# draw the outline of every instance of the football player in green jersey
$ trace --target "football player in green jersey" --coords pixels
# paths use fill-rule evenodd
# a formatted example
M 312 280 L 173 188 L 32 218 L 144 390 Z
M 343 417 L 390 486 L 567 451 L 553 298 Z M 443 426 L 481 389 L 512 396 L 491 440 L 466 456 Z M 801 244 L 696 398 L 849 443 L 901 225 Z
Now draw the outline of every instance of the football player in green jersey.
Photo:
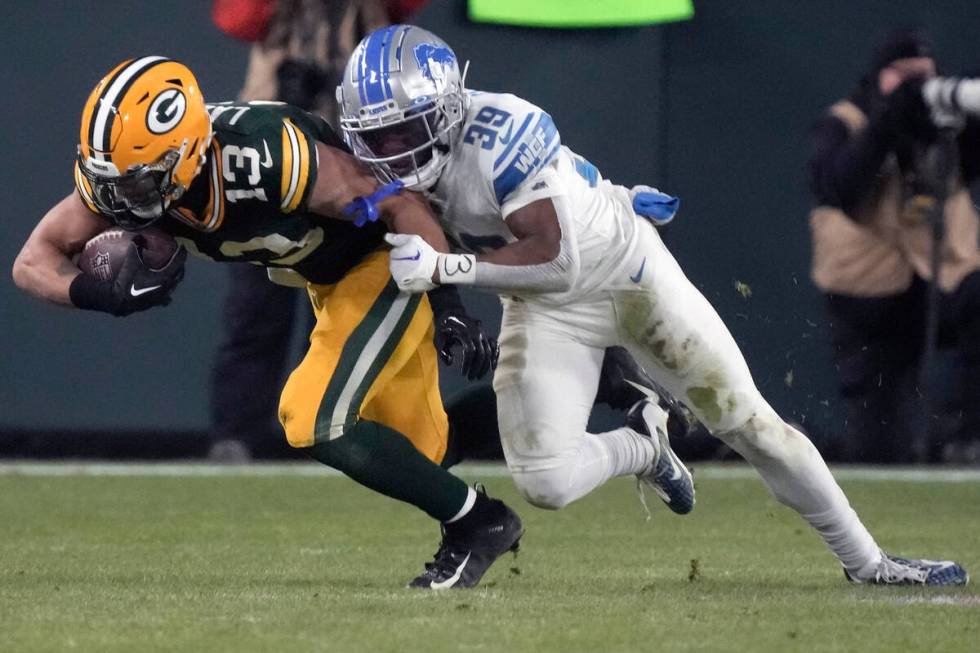
M 184 248 L 159 271 L 144 266 L 134 246 L 116 278 L 107 282 L 81 272 L 70 259 L 92 237 L 114 224 L 135 230 L 152 224 L 170 233 L 191 253 L 218 261 L 246 261 L 265 266 L 276 276 L 301 281 L 308 289 L 317 320 L 306 356 L 290 376 L 281 396 L 279 416 L 289 443 L 379 493 L 413 504 L 441 522 L 443 538 L 433 562 L 409 585 L 423 588 L 472 587 L 499 555 L 516 548 L 524 529 L 518 516 L 506 505 L 467 485 L 444 469 L 450 430 L 438 389 L 436 340 L 443 352 L 461 344 L 469 376 L 483 376 L 494 362 L 496 346 L 464 311 L 455 293 L 425 296 L 399 292 L 389 275 L 383 223 L 371 222 L 358 227 L 345 218 L 345 209 L 359 206 L 401 232 L 434 224 L 425 199 L 411 192 L 379 193 L 377 180 L 356 161 L 322 119 L 281 103 L 205 104 L 193 74 L 183 65 L 163 57 L 149 56 L 123 62 L 98 83 L 83 109 L 74 191 L 51 209 L 33 231 L 14 264 L 14 281 L 27 292 L 59 304 L 123 315 L 165 303 L 182 276 Z M 437 230 L 429 242 L 444 239 Z

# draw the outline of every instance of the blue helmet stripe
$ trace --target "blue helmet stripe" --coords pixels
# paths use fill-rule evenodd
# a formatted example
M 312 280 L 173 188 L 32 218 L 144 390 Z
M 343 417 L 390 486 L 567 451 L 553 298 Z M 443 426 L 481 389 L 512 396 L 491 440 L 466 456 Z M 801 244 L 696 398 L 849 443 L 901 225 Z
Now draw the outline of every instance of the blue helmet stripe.
M 513 134 L 509 143 L 504 151 L 494 162 L 494 169 L 498 168 L 506 159 L 515 145 L 519 142 L 521 137 L 535 115 L 532 111 L 525 119 L 515 134 Z
M 384 101 L 386 97 L 384 92 L 383 81 L 385 74 L 385 56 L 388 52 L 389 36 L 396 26 L 390 27 L 375 31 L 369 36 L 364 51 L 365 68 L 363 72 L 362 82 L 367 104 L 373 104 Z
M 365 69 L 364 62 L 364 56 L 365 48 L 361 47 L 358 52 L 357 73 L 359 75 L 358 84 L 359 99 L 362 106 L 366 104 L 366 98 L 364 88 Z
M 393 95 L 390 85 L 389 77 L 390 75 L 390 57 L 391 47 L 395 40 L 399 26 L 395 25 L 390 27 L 386 30 L 384 50 L 382 55 L 383 61 L 383 69 L 382 80 L 384 87 L 385 99 L 391 99 Z M 397 52 L 400 53 L 400 46 Z

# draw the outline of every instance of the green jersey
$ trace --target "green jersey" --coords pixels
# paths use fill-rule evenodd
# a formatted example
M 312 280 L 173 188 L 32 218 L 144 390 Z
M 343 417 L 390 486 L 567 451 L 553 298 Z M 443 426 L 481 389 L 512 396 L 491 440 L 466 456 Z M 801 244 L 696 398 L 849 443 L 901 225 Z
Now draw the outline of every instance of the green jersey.
M 156 225 L 170 233 L 193 254 L 218 261 L 242 261 L 264 266 L 294 269 L 310 282 L 321 284 L 335 283 L 367 254 L 380 246 L 385 228 L 377 222 L 358 229 L 352 223 L 313 214 L 305 209 L 317 178 L 318 162 L 315 141 L 342 149 L 348 149 L 324 120 L 292 106 L 276 102 L 229 103 L 208 104 L 214 134 L 205 163 L 185 194 Z

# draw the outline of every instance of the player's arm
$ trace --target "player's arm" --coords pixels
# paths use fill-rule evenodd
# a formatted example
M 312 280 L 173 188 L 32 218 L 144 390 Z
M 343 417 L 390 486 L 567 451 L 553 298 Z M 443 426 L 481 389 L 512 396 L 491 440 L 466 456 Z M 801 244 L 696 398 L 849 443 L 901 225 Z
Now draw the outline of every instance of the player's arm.
M 432 290 L 433 285 L 429 283 L 428 294 L 434 317 L 436 350 L 445 364 L 450 365 L 458 358 L 463 375 L 471 379 L 480 379 L 490 370 L 495 368 L 499 349 L 496 340 L 486 333 L 480 321 L 470 316 L 465 309 L 455 289 L 447 287 Z M 344 210 L 356 197 L 366 197 L 378 190 L 378 182 L 370 172 L 352 156 L 341 150 L 317 142 L 318 174 L 306 208 L 322 216 L 343 218 Z M 406 190 L 378 201 L 377 208 L 389 228 L 394 231 L 402 230 L 423 234 L 434 256 L 436 250 L 449 252 L 448 243 L 426 200 L 419 194 Z M 457 358 L 454 351 L 457 347 L 461 351 Z
M 501 107 L 484 107 L 473 120 L 487 124 L 505 116 L 512 116 L 513 125 L 520 125 L 508 145 L 495 138 L 462 145 L 479 148 L 480 153 L 469 172 L 476 184 L 487 184 L 484 188 L 474 187 L 474 193 L 487 194 L 486 208 L 497 211 L 516 240 L 498 249 L 480 254 L 429 253 L 417 236 L 429 243 L 427 235 L 416 230 L 399 230 L 414 236 L 388 236 L 389 241 L 397 246 L 391 256 L 392 275 L 403 289 L 421 289 L 433 283 L 471 285 L 500 292 L 561 292 L 569 289 L 578 273 L 579 260 L 568 201 L 556 167 L 560 150 L 560 137 L 550 115 L 521 100 L 513 99 Z M 418 260 L 411 257 L 416 250 L 422 252 Z
M 571 236 L 570 222 L 560 218 L 561 202 L 555 198 L 541 198 L 514 211 L 505 218 L 505 222 L 516 240 L 498 249 L 479 254 L 453 254 L 439 253 L 428 248 L 426 236 L 400 234 L 387 236 L 387 241 L 395 246 L 391 254 L 392 275 L 403 289 L 424 290 L 434 284 L 470 285 L 495 291 L 560 292 L 570 289 L 579 268 L 578 254 Z
M 88 240 L 109 226 L 108 220 L 89 212 L 76 192 L 72 192 L 48 211 L 35 228 L 23 246 L 13 264 L 13 277 L 17 286 L 32 295 L 61 305 L 72 306 L 69 294 L 70 284 L 82 271 L 72 262 L 71 257 L 80 251 Z
M 319 160 L 317 177 L 307 205 L 309 210 L 320 215 L 341 219 L 353 219 L 344 215 L 344 209 L 359 197 L 368 197 L 378 189 L 378 182 L 368 169 L 351 155 L 339 149 L 317 142 L 316 146 Z M 449 245 L 441 228 L 423 196 L 412 191 L 402 191 L 379 200 L 377 207 L 381 217 L 392 231 L 403 233 L 415 233 L 420 235 L 438 252 L 449 252 Z
M 70 258 L 82 249 L 88 240 L 108 227 L 110 222 L 86 208 L 78 194 L 73 192 L 48 211 L 31 234 L 14 262 L 13 277 L 16 285 L 30 294 L 60 305 L 109 313 L 120 317 L 155 306 L 168 304 L 173 290 L 182 278 L 186 250 L 180 247 L 167 265 L 160 269 L 152 270 L 144 265 L 135 246 L 131 246 L 115 277 L 108 280 L 98 279 L 81 271 Z

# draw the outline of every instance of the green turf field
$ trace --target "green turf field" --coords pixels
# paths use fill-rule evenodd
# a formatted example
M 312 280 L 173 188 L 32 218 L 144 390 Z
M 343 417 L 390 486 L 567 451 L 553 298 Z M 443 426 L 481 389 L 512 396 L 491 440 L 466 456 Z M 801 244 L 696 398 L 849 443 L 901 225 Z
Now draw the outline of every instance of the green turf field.
M 647 521 L 632 483 L 622 479 L 558 513 L 543 512 L 520 502 L 508 478 L 463 470 L 466 480 L 485 482 L 490 492 L 512 502 L 524 516 L 527 532 L 520 557 L 501 559 L 477 590 L 430 593 L 402 589 L 437 547 L 437 528 L 413 509 L 379 497 L 340 477 L 275 475 L 93 477 L 0 474 L 0 651 L 434 651 L 532 651 L 536 652 L 679 651 L 980 651 L 980 589 L 934 591 L 850 586 L 823 545 L 792 512 L 775 504 L 755 478 L 724 479 L 725 470 L 704 468 L 698 480 L 699 503 L 692 516 L 676 517 L 650 495 L 651 520 Z M 980 574 L 980 474 L 961 482 L 846 480 L 841 483 L 881 544 L 894 553 L 953 558 Z

